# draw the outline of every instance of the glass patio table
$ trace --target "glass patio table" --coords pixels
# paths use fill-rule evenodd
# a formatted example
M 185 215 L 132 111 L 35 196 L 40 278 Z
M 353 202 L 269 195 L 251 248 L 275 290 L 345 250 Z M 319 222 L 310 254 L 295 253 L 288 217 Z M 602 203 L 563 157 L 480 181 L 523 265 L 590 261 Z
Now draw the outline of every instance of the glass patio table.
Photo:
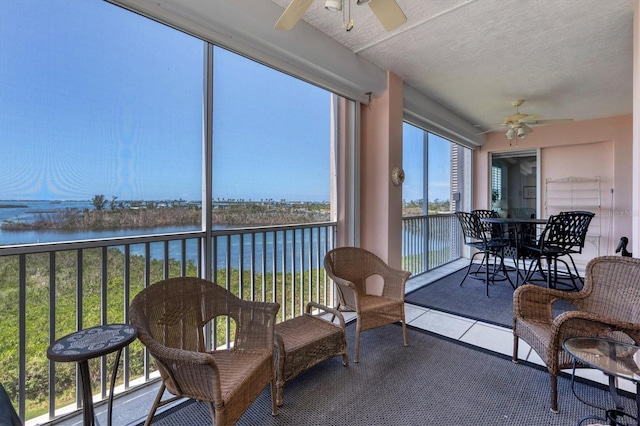
M 603 338 L 589 337 L 577 337 L 568 339 L 563 344 L 563 348 L 573 357 L 573 368 L 571 384 L 572 391 L 578 400 L 590 406 L 604 410 L 606 414 L 605 417 L 593 416 L 586 416 L 579 420 L 578 425 L 589 419 L 594 419 L 604 421 L 611 425 L 638 425 L 638 418 L 622 410 L 624 408 L 616 389 L 616 379 L 620 378 L 632 381 L 636 386 L 636 416 L 640 410 L 640 347 L 635 345 Z M 615 409 L 608 409 L 589 402 L 580 397 L 575 390 L 575 371 L 577 362 L 603 372 L 608 376 L 609 390 L 615 405 Z M 632 419 L 634 423 L 621 423 L 625 418 Z

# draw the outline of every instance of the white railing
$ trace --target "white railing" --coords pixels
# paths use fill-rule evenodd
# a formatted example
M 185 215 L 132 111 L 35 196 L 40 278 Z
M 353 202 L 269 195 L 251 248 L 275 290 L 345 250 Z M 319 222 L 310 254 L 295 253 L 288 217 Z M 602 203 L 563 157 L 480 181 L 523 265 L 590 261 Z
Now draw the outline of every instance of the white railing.
M 455 214 L 436 214 L 419 216 L 403 217 L 402 222 L 402 253 L 403 269 L 411 271 L 413 276 L 424 273 L 458 259 L 461 257 L 461 230 Z

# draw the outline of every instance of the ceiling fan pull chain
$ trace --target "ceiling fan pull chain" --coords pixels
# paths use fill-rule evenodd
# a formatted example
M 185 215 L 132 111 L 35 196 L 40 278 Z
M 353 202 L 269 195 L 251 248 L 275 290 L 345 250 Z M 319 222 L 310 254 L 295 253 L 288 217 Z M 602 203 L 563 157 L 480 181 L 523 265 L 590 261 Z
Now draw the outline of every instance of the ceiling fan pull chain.
M 354 25 L 354 21 L 351 17 L 351 4 L 350 0 L 346 0 L 347 2 L 347 8 L 348 8 L 346 21 L 344 17 L 344 12 L 343 15 L 343 20 L 347 22 L 346 23 L 345 27 L 347 32 L 351 31 L 353 29 Z M 346 9 L 343 6 L 343 10 Z

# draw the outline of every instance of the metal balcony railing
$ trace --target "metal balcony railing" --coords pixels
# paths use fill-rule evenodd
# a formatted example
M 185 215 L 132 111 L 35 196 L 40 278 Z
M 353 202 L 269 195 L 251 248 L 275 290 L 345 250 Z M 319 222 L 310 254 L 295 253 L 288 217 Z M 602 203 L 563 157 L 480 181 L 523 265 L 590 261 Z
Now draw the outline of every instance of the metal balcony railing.
M 403 217 L 402 222 L 402 268 L 412 272 L 413 277 L 461 258 L 461 230 L 455 214 L 436 214 L 419 216 Z
M 80 381 L 75 364 L 55 363 L 46 358 L 47 347 L 57 339 L 72 332 L 101 324 L 128 322 L 128 306 L 133 297 L 143 288 L 159 280 L 179 276 L 201 276 L 212 280 L 246 300 L 273 301 L 280 303 L 279 321 L 301 315 L 308 300 L 334 306 L 333 288 L 323 268 L 324 255 L 335 246 L 336 222 L 310 224 L 213 231 L 209 241 L 206 233 L 200 231 L 148 236 L 0 247 L 1 306 L 0 337 L 1 382 L 17 405 L 21 419 L 30 423 L 44 422 L 60 418 L 81 409 Z M 403 267 L 417 275 L 459 258 L 460 249 L 458 225 L 453 214 L 403 218 Z M 137 340 L 124 350 L 116 383 L 117 393 L 145 384 L 157 377 L 155 364 Z M 114 358 L 112 354 L 89 362 L 95 402 L 108 398 L 109 376 Z M 229 321 L 209 327 L 209 342 L 212 347 L 227 345 L 232 338 L 230 325 Z
M 19 417 L 32 423 L 53 420 L 81 408 L 80 380 L 74 363 L 55 363 L 45 358 L 48 346 L 63 335 L 100 324 L 128 322 L 128 307 L 133 297 L 143 288 L 159 280 L 179 276 L 200 276 L 213 280 L 244 299 L 280 302 L 279 321 L 301 315 L 308 300 L 333 306 L 332 287 L 322 265 L 325 253 L 334 247 L 336 227 L 334 222 L 312 224 L 213 231 L 207 248 L 206 232 L 190 232 L 151 236 L 0 247 L 0 283 L 2 311 L 0 325 L 0 357 L 3 366 L 0 377 L 12 400 L 17 401 Z M 116 385 L 119 392 L 152 380 L 155 364 L 137 340 L 123 351 Z M 111 354 L 89 362 L 94 401 L 107 399 L 111 366 L 115 357 Z M 228 321 L 209 327 L 208 341 L 212 347 L 227 345 L 232 338 L 231 327 Z M 211 260 L 205 263 L 206 252 Z

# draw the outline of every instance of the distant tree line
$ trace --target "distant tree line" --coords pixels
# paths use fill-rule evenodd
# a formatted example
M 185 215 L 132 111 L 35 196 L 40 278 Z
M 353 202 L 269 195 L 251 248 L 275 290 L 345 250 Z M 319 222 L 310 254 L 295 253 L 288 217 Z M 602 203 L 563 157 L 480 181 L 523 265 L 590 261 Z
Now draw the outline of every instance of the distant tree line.
M 403 200 L 403 216 L 418 216 L 423 214 L 424 199 L 418 199 L 409 201 Z M 442 213 L 446 213 L 451 211 L 451 206 L 449 200 L 441 200 L 437 198 L 436 199 L 427 201 L 427 208 L 428 214 Z
M 154 201 L 119 201 L 115 195 L 110 200 L 101 193 L 93 197 L 91 201 L 93 208 L 80 209 L 76 208 L 58 209 L 45 212 L 39 212 L 34 221 L 4 221 L 0 229 L 7 230 L 87 230 L 138 229 L 192 225 L 199 228 L 202 221 L 202 211 L 200 203 L 188 202 L 182 199 Z M 213 203 L 212 225 L 267 226 L 322 222 L 330 220 L 330 207 L 328 202 L 294 202 L 263 200 L 259 202 L 219 199 Z
M 178 199 L 155 201 L 146 201 L 138 200 L 118 201 L 118 196 L 112 196 L 109 201 L 102 193 L 94 196 L 91 202 L 95 210 L 101 211 L 106 210 L 108 205 L 110 210 L 114 211 L 119 210 L 144 208 L 173 207 L 196 206 L 193 204 L 187 204 L 186 200 L 182 199 Z

